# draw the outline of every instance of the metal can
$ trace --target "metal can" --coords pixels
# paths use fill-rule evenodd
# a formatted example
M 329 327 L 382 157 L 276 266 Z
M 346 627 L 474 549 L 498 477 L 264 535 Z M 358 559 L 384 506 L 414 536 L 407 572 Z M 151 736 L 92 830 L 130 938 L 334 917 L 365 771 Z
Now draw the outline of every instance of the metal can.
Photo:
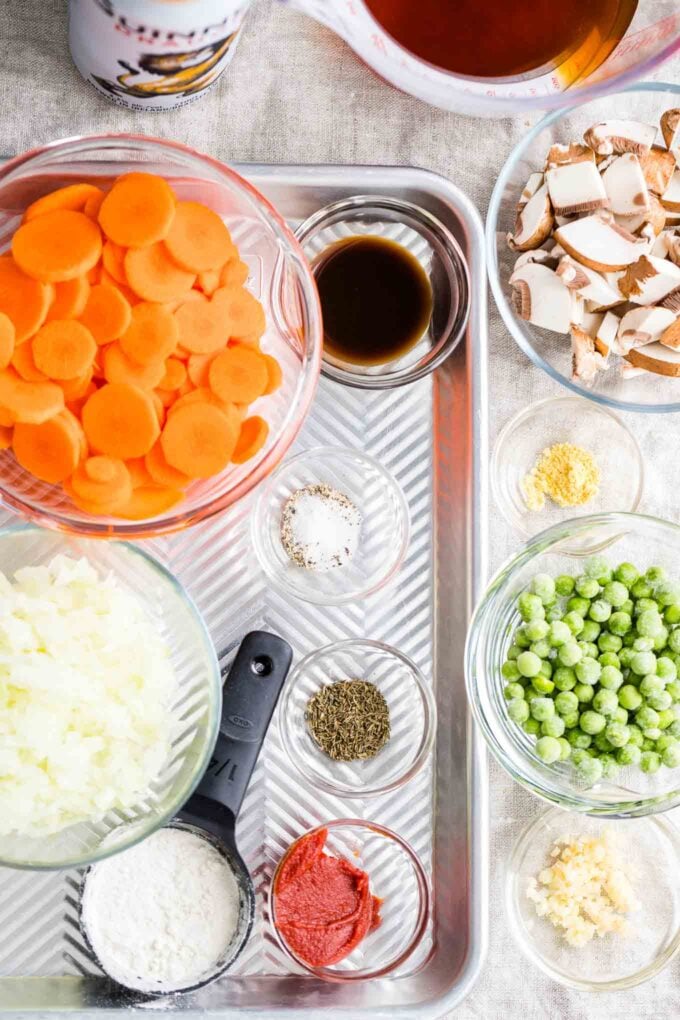
M 81 75 L 109 100 L 125 108 L 155 112 L 177 109 L 205 95 L 223 72 L 234 53 L 241 25 L 251 0 L 69 0 L 69 42 L 72 58 Z

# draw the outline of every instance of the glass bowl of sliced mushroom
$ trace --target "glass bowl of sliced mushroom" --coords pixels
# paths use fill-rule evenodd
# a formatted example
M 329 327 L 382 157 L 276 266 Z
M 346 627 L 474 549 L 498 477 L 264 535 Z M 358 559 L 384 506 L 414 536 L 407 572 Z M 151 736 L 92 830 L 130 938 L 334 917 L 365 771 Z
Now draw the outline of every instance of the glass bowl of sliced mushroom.
M 520 348 L 533 362 L 570 389 L 610 407 L 641 412 L 680 412 L 680 84 L 642 83 L 619 93 L 548 116 L 527 134 L 504 165 L 492 195 L 487 222 L 487 253 L 491 288 L 504 321 Z

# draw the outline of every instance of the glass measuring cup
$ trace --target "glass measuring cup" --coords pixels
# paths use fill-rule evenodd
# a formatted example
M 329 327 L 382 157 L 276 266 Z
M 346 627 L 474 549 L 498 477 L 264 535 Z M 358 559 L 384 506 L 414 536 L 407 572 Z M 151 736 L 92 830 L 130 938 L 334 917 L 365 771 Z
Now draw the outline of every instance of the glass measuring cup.
M 589 66 L 588 54 L 583 52 L 579 67 L 571 56 L 556 67 L 532 77 L 522 76 L 514 80 L 475 79 L 457 75 L 440 69 L 415 56 L 391 37 L 373 17 L 364 0 L 281 0 L 291 7 L 314 18 L 341 36 L 372 69 L 396 87 L 433 105 L 456 112 L 476 116 L 503 117 L 535 110 L 553 109 L 585 101 L 626 85 L 651 72 L 662 62 L 680 49 L 680 11 L 676 0 L 662 0 L 656 4 L 648 0 L 640 0 L 625 35 L 604 62 L 595 67 Z M 480 25 L 483 25 L 483 5 L 480 4 Z

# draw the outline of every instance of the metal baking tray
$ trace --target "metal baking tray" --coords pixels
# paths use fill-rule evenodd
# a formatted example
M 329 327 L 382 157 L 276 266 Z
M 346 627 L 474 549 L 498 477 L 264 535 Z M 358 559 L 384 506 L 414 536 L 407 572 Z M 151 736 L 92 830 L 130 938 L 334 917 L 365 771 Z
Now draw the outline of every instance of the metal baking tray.
M 428 767 L 402 789 L 380 799 L 346 801 L 317 792 L 292 776 L 273 724 L 239 819 L 238 842 L 257 887 L 259 917 L 247 948 L 230 974 L 195 994 L 148 1003 L 154 1010 L 226 1015 L 316 1017 L 327 1010 L 341 1020 L 369 1017 L 440 1017 L 461 1002 L 479 975 L 487 944 L 487 784 L 485 756 L 466 709 L 462 658 L 467 624 L 486 569 L 486 411 L 487 315 L 482 223 L 474 206 L 449 180 L 422 169 L 366 166 L 273 166 L 248 164 L 237 167 L 294 225 L 324 205 L 356 194 L 379 194 L 408 200 L 434 213 L 453 232 L 467 258 L 471 280 L 471 314 L 464 339 L 437 373 L 408 387 L 385 391 L 358 391 L 322 379 L 317 400 L 295 448 L 342 444 L 366 450 L 395 473 L 409 502 L 413 524 L 409 555 L 393 585 L 362 603 L 338 607 L 317 607 L 290 601 L 269 590 L 248 549 L 252 495 L 218 518 L 179 535 L 160 538 L 146 544 L 185 584 L 205 616 L 217 649 L 234 650 L 247 629 L 262 628 L 278 632 L 293 645 L 296 658 L 338 638 L 363 636 L 386 641 L 412 657 L 434 685 L 438 709 L 437 742 Z M 432 879 L 433 911 L 426 937 L 414 956 L 394 976 L 370 982 L 329 984 L 294 970 L 270 932 L 266 916 L 266 895 L 274 866 L 291 840 L 313 825 L 340 816 L 362 817 L 391 827 L 412 843 Z M 0 1012 L 118 1015 L 133 1009 L 101 975 L 80 938 L 77 919 L 79 872 L 35 873 L 0 868 Z M 0 525 L 12 516 L 0 510 Z

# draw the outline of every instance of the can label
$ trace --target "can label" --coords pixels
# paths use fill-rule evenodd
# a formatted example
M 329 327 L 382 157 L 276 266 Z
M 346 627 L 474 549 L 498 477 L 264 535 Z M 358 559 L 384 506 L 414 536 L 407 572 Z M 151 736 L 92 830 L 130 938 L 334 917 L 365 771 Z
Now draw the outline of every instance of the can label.
M 110 100 L 126 108 L 156 112 L 176 109 L 201 97 L 215 83 L 234 53 L 239 30 L 251 0 L 186 0 L 182 3 L 161 3 L 157 0 L 138 0 L 134 3 L 115 0 L 69 0 L 69 42 L 73 60 L 81 75 Z

